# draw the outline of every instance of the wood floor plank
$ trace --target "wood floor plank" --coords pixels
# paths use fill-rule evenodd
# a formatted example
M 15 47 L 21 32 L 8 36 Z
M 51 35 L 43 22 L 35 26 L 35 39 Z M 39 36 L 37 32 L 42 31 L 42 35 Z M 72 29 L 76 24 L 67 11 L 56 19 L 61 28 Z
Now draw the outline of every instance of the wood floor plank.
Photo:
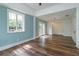
M 50 36 L 50 37 L 46 39 L 45 47 L 42 47 L 39 45 L 40 41 L 39 43 L 39 38 L 36 39 L 22 44 L 16 46 L 3 51 L 0 51 L 0 56 L 79 56 L 79 48 L 78 50 L 75 46 L 75 44 L 71 37 L 67 37 L 59 35 L 52 35 L 54 36 Z

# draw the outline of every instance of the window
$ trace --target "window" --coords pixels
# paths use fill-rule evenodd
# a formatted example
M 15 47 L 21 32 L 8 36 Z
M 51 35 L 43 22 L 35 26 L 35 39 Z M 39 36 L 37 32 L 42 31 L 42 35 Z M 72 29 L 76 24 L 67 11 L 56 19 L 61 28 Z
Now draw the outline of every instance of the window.
M 45 35 L 45 23 L 41 22 L 39 22 L 39 35 Z
M 23 32 L 24 30 L 24 14 L 19 13 L 12 11 L 8 11 L 8 32 Z

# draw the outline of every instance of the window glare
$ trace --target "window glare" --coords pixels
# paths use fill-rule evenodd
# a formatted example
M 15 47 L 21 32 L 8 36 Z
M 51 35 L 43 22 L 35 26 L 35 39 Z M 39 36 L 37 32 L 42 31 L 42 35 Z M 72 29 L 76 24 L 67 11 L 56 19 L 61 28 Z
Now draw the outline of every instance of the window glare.
M 45 33 L 45 23 L 41 22 L 39 22 L 39 35 L 44 35 Z
M 22 15 L 18 15 L 18 20 L 21 20 L 21 22 L 23 18 Z
M 9 19 L 16 19 L 16 14 L 9 12 Z

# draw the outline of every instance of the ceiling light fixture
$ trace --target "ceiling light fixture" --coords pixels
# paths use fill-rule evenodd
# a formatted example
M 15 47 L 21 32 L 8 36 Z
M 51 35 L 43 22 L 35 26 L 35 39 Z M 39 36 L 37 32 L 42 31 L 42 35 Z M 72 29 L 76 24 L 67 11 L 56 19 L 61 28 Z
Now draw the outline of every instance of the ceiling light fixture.
M 43 5 L 41 4 L 43 3 L 39 3 L 39 6 Z

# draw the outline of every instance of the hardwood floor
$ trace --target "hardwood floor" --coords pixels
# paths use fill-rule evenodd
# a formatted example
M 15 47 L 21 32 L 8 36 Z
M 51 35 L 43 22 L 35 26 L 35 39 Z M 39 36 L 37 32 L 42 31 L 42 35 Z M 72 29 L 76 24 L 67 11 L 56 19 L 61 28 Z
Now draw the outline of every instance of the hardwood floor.
M 41 47 L 39 44 L 39 38 L 28 42 L 20 45 L 18 45 L 9 49 L 2 51 L 0 53 L 1 56 L 79 56 L 79 48 L 78 50 L 75 46 L 74 40 L 73 42 L 72 38 L 68 37 L 66 37 L 58 35 L 54 35 L 52 36 L 51 36 L 47 39 L 46 40 L 45 47 Z

